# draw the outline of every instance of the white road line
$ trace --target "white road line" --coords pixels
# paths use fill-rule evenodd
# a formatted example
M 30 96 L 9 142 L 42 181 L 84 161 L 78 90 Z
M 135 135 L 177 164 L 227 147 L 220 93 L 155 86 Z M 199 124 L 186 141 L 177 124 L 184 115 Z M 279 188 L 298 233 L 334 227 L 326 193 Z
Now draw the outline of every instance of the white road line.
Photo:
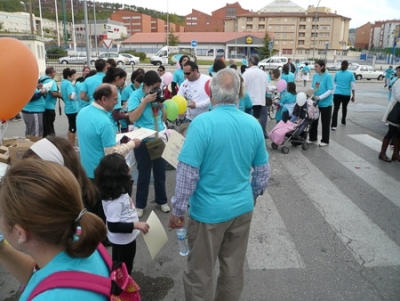
M 382 141 L 375 138 L 367 134 L 356 134 L 354 135 L 347 135 L 351 138 L 363 144 L 371 149 L 377 151 L 379 154 L 381 147 Z
M 264 193 L 264 195 L 258 199 L 257 204 L 253 213 L 247 253 L 247 259 L 250 269 L 278 269 L 301 268 L 305 268 L 305 265 L 300 255 L 297 251 L 294 243 L 280 215 L 275 206 L 271 197 L 268 193 Z
M 283 160 L 282 164 L 291 172 L 291 174 L 300 187 L 312 201 L 318 210 L 359 263 L 359 264 L 367 267 L 390 266 L 395 266 L 400 265 L 400 247 L 395 244 L 374 222 L 345 195 L 312 163 L 303 155 L 299 152 L 292 152 L 293 160 Z M 331 141 L 328 147 L 336 154 L 343 150 L 336 147 L 331 147 L 336 144 Z M 341 158 L 351 162 L 354 158 Z M 289 162 L 297 162 L 294 164 Z M 386 180 L 389 176 L 385 176 Z
M 360 178 L 371 186 L 397 206 L 400 207 L 400 187 L 399 182 L 365 160 L 337 143 L 331 139 L 328 147 L 322 148 L 337 161 L 351 171 Z M 378 156 L 372 158 L 378 162 Z

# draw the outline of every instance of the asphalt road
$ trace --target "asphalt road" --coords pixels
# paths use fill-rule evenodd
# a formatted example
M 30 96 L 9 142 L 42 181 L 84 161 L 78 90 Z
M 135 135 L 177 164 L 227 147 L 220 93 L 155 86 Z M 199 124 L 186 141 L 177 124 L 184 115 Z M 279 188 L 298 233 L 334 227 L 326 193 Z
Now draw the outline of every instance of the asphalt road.
M 388 128 L 380 121 L 387 103 L 387 93 L 382 82 L 367 81 L 356 84 L 356 102 L 349 105 L 347 126 L 338 128 L 336 132 L 331 132 L 331 144 L 323 149 L 312 144 L 307 151 L 289 145 L 290 152 L 286 155 L 268 145 L 272 173 L 267 193 L 257 203 L 252 224 L 245 268 L 245 286 L 240 300 L 253 301 L 273 300 L 278 301 L 344 300 L 349 301 L 400 300 L 400 163 L 386 163 L 378 160 L 380 141 Z M 142 220 L 146 220 L 153 208 L 166 228 L 169 240 L 156 258 L 152 260 L 141 235 L 138 240 L 133 276 L 141 286 L 143 301 L 183 301 L 182 271 L 185 265 L 185 258 L 179 255 L 175 233 L 167 228 L 168 215 L 155 208 L 153 191 L 150 192 L 149 203 Z M 0 267 L 0 300 L 17 300 L 18 283 Z M 24 125 L 23 121 L 10 123 L 4 137 L 23 135 Z M 66 136 L 67 130 L 66 116 L 56 116 L 56 135 Z M 174 195 L 175 171 L 167 171 L 167 192 L 169 199 Z M 273 120 L 268 125 L 269 130 L 276 124 Z M 301 86 L 298 91 L 305 90 Z

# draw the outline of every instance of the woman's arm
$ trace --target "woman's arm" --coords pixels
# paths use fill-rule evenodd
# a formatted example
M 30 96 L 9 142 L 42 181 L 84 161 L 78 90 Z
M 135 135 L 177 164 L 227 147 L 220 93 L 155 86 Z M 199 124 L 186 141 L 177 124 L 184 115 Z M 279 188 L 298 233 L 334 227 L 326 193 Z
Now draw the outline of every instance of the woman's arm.
M 34 270 L 35 264 L 34 260 L 28 255 L 23 253 L 16 250 L 10 245 L 2 241 L 0 244 L 0 264 L 4 266 L 8 272 L 12 275 L 19 281 L 25 285 L 29 280 L 32 275 Z
M 138 120 L 141 116 L 147 104 L 155 100 L 157 96 L 156 92 L 152 94 L 147 94 L 142 100 L 137 108 L 128 113 L 129 119 L 132 123 Z

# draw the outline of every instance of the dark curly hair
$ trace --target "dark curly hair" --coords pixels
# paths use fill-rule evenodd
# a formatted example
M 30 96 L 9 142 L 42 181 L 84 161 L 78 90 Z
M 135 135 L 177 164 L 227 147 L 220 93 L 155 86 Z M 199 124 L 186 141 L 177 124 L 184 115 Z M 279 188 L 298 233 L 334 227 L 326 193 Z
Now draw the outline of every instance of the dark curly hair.
M 133 181 L 130 172 L 129 168 L 123 156 L 117 153 L 113 153 L 104 157 L 101 161 L 94 173 L 94 181 L 100 193 L 102 200 L 113 200 L 119 198 L 122 194 L 126 193 L 130 194 L 132 187 Z

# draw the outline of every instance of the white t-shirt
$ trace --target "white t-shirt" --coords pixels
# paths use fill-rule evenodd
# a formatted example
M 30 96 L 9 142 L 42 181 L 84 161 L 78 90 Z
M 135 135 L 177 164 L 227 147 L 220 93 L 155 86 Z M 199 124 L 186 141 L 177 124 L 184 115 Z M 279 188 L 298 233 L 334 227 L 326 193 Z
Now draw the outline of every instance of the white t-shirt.
M 132 200 L 129 195 L 126 193 L 121 195 L 118 199 L 106 201 L 102 199 L 102 203 L 107 222 L 111 222 L 114 223 L 118 222 L 127 223 L 131 223 L 138 222 L 139 220 L 136 210 Z M 111 243 L 123 245 L 131 243 L 138 236 L 140 231 L 135 229 L 130 233 L 115 233 L 108 231 L 107 237 Z
M 266 73 L 258 68 L 257 66 L 253 66 L 245 70 L 243 74 L 243 78 L 245 87 L 245 89 L 248 93 L 254 106 L 254 105 L 258 105 L 265 106 L 265 95 L 269 88 L 268 82 L 267 80 Z
M 178 95 L 184 96 L 186 100 L 190 100 L 196 102 L 196 108 L 192 109 L 188 108 L 186 118 L 192 120 L 200 114 L 209 111 L 210 99 L 205 90 L 205 83 L 212 78 L 206 75 L 201 74 L 199 78 L 195 81 L 190 81 L 186 79 L 179 88 Z

